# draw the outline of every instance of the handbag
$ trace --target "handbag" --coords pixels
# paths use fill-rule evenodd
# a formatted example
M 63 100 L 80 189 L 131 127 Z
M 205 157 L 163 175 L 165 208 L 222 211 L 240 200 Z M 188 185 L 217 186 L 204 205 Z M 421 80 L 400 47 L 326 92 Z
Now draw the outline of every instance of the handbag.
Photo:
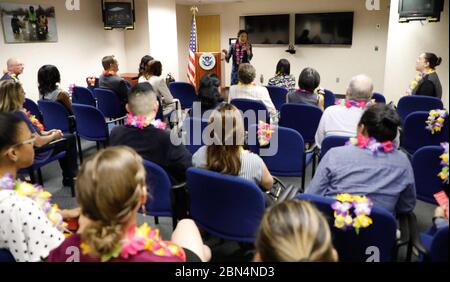
M 273 177 L 274 181 L 274 183 L 272 187 L 269 191 L 266 192 L 267 197 L 270 201 L 274 203 L 279 202 L 286 200 L 293 199 L 297 193 L 298 192 L 298 188 L 297 188 L 293 185 L 286 186 L 279 178 L 275 177 Z

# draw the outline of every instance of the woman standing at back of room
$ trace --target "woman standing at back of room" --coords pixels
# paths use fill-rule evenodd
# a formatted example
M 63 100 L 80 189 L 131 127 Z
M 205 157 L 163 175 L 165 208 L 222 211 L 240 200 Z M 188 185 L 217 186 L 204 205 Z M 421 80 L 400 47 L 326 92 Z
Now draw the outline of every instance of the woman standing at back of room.
M 238 33 L 238 38 L 236 43 L 230 45 L 229 50 L 225 49 L 221 51 L 224 53 L 226 62 L 229 62 L 232 57 L 232 60 L 231 85 L 235 85 L 238 84 L 238 72 L 239 66 L 243 63 L 250 63 L 253 57 L 253 53 L 252 46 L 248 41 L 248 33 L 244 30 L 240 30 Z
M 436 67 L 440 65 L 442 61 L 442 57 L 438 57 L 432 53 L 422 53 L 418 58 L 416 62 L 416 70 L 420 72 L 416 79 L 411 83 L 410 87 L 407 91 L 407 95 L 415 95 L 436 97 L 442 99 L 442 87 L 438 76 L 436 72 Z

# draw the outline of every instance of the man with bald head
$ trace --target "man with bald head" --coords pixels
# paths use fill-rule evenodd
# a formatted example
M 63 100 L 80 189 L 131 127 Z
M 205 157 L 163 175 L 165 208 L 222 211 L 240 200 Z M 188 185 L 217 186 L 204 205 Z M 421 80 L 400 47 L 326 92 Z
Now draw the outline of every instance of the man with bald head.
M 3 77 L 0 80 L 0 81 L 10 79 L 17 81 L 19 80 L 19 75 L 21 75 L 22 74 L 24 69 L 24 65 L 21 61 L 16 58 L 9 58 L 7 62 L 7 69 L 4 73 Z
M 365 75 L 361 74 L 352 78 L 347 89 L 345 101 L 341 101 L 341 105 L 334 105 L 327 108 L 323 114 L 316 133 L 315 140 L 318 147 L 320 148 L 323 140 L 328 136 L 344 136 L 353 137 L 357 135 L 357 125 L 366 107 L 364 105 L 370 102 L 373 92 L 373 84 L 372 79 Z

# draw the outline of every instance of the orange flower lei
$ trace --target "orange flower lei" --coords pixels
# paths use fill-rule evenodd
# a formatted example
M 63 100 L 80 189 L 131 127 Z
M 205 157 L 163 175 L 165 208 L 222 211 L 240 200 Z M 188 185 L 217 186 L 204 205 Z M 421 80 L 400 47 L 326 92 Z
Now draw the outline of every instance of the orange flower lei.
M 45 130 L 43 124 L 36 118 L 37 117 L 33 115 L 28 111 L 27 110 L 26 114 L 29 119 L 32 123 L 34 125 L 41 131 L 44 131 Z

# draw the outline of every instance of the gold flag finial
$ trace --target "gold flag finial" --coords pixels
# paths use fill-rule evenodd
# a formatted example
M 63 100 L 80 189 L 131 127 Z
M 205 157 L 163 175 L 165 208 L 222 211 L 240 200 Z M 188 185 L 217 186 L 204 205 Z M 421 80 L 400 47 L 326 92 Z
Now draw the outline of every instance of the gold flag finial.
M 192 6 L 190 10 L 193 15 L 194 15 L 195 17 L 198 12 L 198 7 L 196 6 Z

